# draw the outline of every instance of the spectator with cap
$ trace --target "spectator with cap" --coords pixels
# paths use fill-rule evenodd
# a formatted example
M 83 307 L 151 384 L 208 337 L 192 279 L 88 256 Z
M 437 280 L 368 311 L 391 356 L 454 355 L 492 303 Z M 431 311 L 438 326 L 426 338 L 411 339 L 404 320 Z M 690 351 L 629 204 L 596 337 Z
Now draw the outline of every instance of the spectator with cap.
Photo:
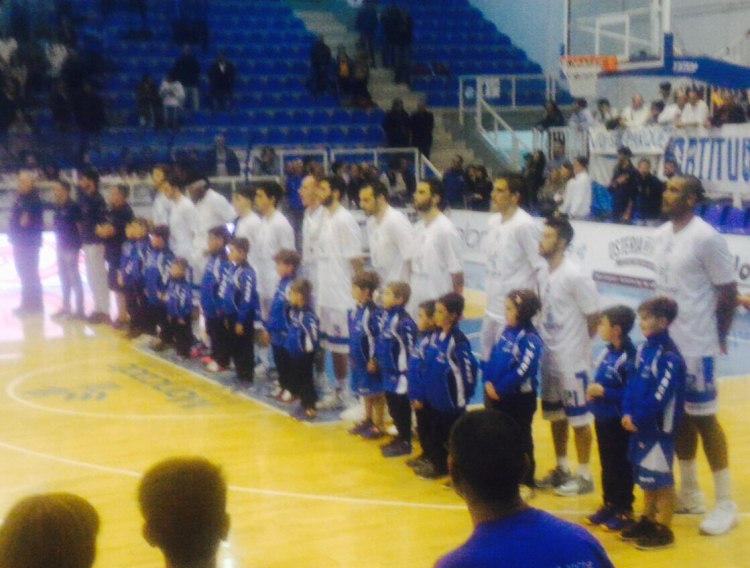
M 586 566 L 592 568 L 608 568 L 613 566 L 602 546 L 592 535 L 582 528 L 527 505 L 520 495 L 519 488 L 529 464 L 529 456 L 523 452 L 521 429 L 511 417 L 497 410 L 485 409 L 464 414 L 451 429 L 448 447 L 448 466 L 455 492 L 466 501 L 475 530 L 467 542 L 438 561 L 435 568 L 453 568 L 502 566 L 506 568 L 568 566 Z
M 568 126 L 580 131 L 586 131 L 596 123 L 591 112 L 588 108 L 588 103 L 585 98 L 577 98 L 574 102 L 573 112 L 568 121 Z
M 609 131 L 620 126 L 619 115 L 618 111 L 612 108 L 610 102 L 607 98 L 600 98 L 597 102 L 597 109 L 594 115 L 595 120 L 605 126 Z
M 637 193 L 640 176 L 637 169 L 634 166 L 631 160 L 632 152 L 628 146 L 622 146 L 617 149 L 618 162 L 614 169 L 613 176 L 608 188 L 613 197 L 612 212 L 612 218 L 615 222 L 628 223 L 632 221 L 633 210 Z

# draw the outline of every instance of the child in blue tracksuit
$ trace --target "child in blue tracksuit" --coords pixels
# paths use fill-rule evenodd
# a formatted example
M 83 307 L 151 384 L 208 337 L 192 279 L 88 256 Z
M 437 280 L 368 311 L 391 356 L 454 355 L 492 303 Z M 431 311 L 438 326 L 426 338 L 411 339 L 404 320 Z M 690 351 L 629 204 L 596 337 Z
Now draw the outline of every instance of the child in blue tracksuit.
M 404 282 L 392 282 L 386 287 L 383 297 L 383 305 L 386 311 L 382 320 L 380 332 L 376 340 L 376 360 L 381 373 L 387 405 L 397 430 L 397 436 L 390 442 L 380 448 L 384 457 L 396 457 L 411 454 L 412 448 L 411 442 L 412 432 L 411 406 L 408 394 L 408 383 L 409 361 L 414 348 L 417 334 L 417 326 L 406 310 L 411 293 L 409 285 Z
M 505 303 L 507 324 L 498 343 L 493 347 L 490 356 L 483 369 L 483 376 L 485 384 L 485 406 L 502 411 L 514 418 L 521 429 L 523 437 L 523 448 L 530 461 L 523 483 L 530 487 L 534 486 L 535 463 L 532 430 L 533 417 L 536 410 L 536 400 L 537 374 L 543 347 L 543 343 L 531 320 L 542 307 L 539 298 L 531 289 L 512 290 L 506 297 Z
M 317 415 L 316 405 L 318 397 L 315 387 L 313 371 L 315 358 L 320 346 L 320 322 L 311 307 L 312 286 L 308 280 L 298 279 L 291 284 L 289 301 L 291 306 L 289 314 L 289 325 L 285 345 L 289 360 L 292 394 L 300 399 L 300 407 L 291 414 L 297 419 L 304 421 L 314 420 Z
M 595 418 L 595 427 L 602 471 L 603 505 L 599 510 L 585 519 L 588 524 L 599 525 L 612 532 L 618 532 L 632 525 L 633 493 L 634 485 L 631 466 L 628 460 L 630 433 L 622 427 L 622 404 L 627 383 L 633 373 L 636 350 L 628 336 L 635 321 L 635 312 L 627 306 L 619 305 L 603 310 L 599 326 L 599 335 L 608 344 L 597 362 L 594 382 L 586 389 L 589 406 Z
M 352 393 L 363 398 L 365 413 L 364 419 L 349 430 L 349 434 L 361 436 L 366 439 L 378 439 L 384 435 L 384 418 L 385 400 L 381 375 L 375 360 L 376 340 L 379 334 L 383 311 L 374 303 L 373 296 L 380 283 L 377 273 L 369 271 L 356 275 L 352 283 L 352 295 L 356 303 L 355 309 L 349 312 L 349 361 Z
M 674 543 L 674 536 L 670 527 L 675 505 L 673 466 L 676 432 L 684 410 L 684 395 L 686 375 L 686 363 L 667 329 L 677 316 L 678 306 L 674 300 L 664 297 L 654 297 L 639 305 L 640 327 L 647 341 L 638 348 L 635 364 L 636 371 L 627 384 L 623 406 L 622 426 L 631 433 L 629 457 L 634 471 L 635 482 L 644 490 L 645 513 L 635 525 L 621 533 L 622 540 L 634 542 L 637 548 L 646 550 L 668 547 Z
M 122 248 L 118 278 L 118 283 L 122 290 L 124 295 L 126 309 L 129 317 L 129 329 L 126 337 L 132 339 L 140 336 L 146 327 L 144 284 L 144 269 L 150 245 L 148 238 L 148 223 L 145 219 L 137 218 L 128 224 L 125 230 L 127 239 Z
M 434 332 L 425 352 L 422 370 L 422 379 L 413 393 L 413 404 L 416 409 L 422 408 L 424 401 L 430 405 L 430 422 L 424 434 L 425 445 L 423 450 L 427 459 L 423 466 L 414 468 L 418 476 L 428 479 L 447 476 L 447 444 L 451 428 L 457 419 L 465 412 L 467 403 L 473 394 L 476 386 L 478 364 L 472 352 L 469 340 L 459 328 L 459 322 L 463 313 L 465 301 L 461 295 L 456 293 L 448 293 L 436 300 L 435 321 L 438 330 Z
M 279 277 L 279 282 L 266 319 L 263 324 L 265 330 L 264 341 L 266 345 L 270 344 L 279 378 L 278 388 L 270 394 L 281 402 L 288 403 L 294 400 L 291 390 L 293 379 L 290 374 L 289 365 L 289 357 L 285 347 L 286 340 L 289 324 L 289 314 L 291 307 L 289 300 L 290 290 L 301 261 L 301 256 L 295 251 L 287 249 L 282 249 L 275 256 L 276 270 Z
M 169 275 L 170 266 L 175 256 L 168 246 L 170 232 L 168 226 L 162 225 L 154 228 L 151 232 L 151 246 L 147 251 L 145 264 L 143 268 L 144 290 L 145 301 L 144 306 L 144 327 L 143 332 L 150 335 L 156 335 L 158 329 L 163 332 L 166 322 L 166 309 L 165 296 Z M 160 332 L 160 342 L 155 348 L 162 348 L 166 345 Z
M 235 237 L 229 243 L 229 259 L 234 265 L 224 273 L 220 286 L 219 293 L 229 355 L 234 362 L 239 388 L 250 389 L 254 382 L 254 325 L 260 309 L 256 273 L 248 263 L 249 241 L 243 237 Z
M 167 321 L 165 328 L 165 337 L 164 341 L 168 344 L 174 342 L 176 352 L 179 358 L 188 359 L 193 341 L 192 326 L 193 294 L 191 281 L 186 278 L 190 268 L 187 260 L 181 257 L 176 257 L 170 267 L 170 277 L 165 296 L 166 303 Z
M 206 330 L 210 343 L 210 360 L 206 361 L 206 369 L 211 372 L 219 372 L 224 370 L 229 364 L 226 335 L 219 296 L 219 288 L 225 272 L 231 268 L 226 249 L 230 237 L 229 232 L 223 224 L 210 229 L 208 233 L 208 249 L 209 255 L 201 282 L 200 291 L 200 305 L 204 317 Z
M 424 452 L 424 447 L 429 444 L 425 440 L 425 433 L 429 427 L 431 409 L 428 402 L 424 398 L 419 403 L 419 408 L 415 403 L 415 394 L 421 392 L 421 385 L 423 380 L 424 356 L 430 343 L 434 339 L 437 328 L 434 321 L 435 303 L 432 299 L 419 304 L 418 333 L 417 338 L 409 361 L 408 382 L 408 394 L 416 419 L 417 433 L 422 451 L 420 455 L 405 462 L 408 467 L 414 468 L 423 467 L 428 461 Z

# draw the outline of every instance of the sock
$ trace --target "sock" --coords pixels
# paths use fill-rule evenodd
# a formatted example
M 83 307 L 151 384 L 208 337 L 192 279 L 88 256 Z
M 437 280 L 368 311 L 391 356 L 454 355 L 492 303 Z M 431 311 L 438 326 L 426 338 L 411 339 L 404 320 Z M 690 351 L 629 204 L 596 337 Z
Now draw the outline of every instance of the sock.
M 577 475 L 585 479 L 590 480 L 591 476 L 590 467 L 588 463 L 586 464 L 580 464 L 579 463 Z
M 561 457 L 557 457 L 557 464 L 559 468 L 566 471 L 570 471 L 570 464 L 568 459 L 566 455 Z
M 700 487 L 698 481 L 698 475 L 697 462 L 694 458 L 693 460 L 679 460 L 679 463 L 681 475 L 681 484 L 680 493 L 687 494 L 700 492 Z
M 713 473 L 715 489 L 715 499 L 717 504 L 723 501 L 732 501 L 731 488 L 731 483 L 729 469 L 725 467 L 725 469 Z

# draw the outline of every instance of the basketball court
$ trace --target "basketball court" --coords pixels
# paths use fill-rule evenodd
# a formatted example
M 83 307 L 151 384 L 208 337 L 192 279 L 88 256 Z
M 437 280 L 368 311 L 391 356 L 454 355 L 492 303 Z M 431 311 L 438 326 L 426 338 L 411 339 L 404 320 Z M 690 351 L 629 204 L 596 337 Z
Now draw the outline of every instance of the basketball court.
M 150 465 L 167 456 L 198 453 L 222 465 L 230 486 L 229 503 L 232 525 L 229 544 L 223 551 L 229 567 L 426 567 L 468 537 L 472 527 L 462 500 L 438 482 L 420 480 L 398 459 L 382 459 L 376 443 L 348 436 L 346 423 L 301 424 L 271 406 L 236 393 L 225 386 L 141 351 L 106 326 L 91 327 L 79 322 L 52 322 L 48 317 L 19 320 L 9 314 L 17 299 L 11 267 L 4 263 L 0 335 L 0 363 L 2 371 L 0 449 L 4 480 L 0 494 L 0 511 L 6 511 L 19 498 L 36 492 L 71 491 L 91 500 L 102 516 L 97 567 L 161 567 L 160 555 L 141 538 L 141 522 L 135 499 L 138 478 Z M 741 375 L 721 381 L 721 417 L 729 438 L 736 499 L 741 513 L 741 525 L 726 536 L 709 538 L 697 535 L 698 517 L 675 518 L 676 548 L 659 552 L 637 552 L 615 536 L 595 531 L 617 566 L 750 566 L 750 437 L 744 416 L 750 402 L 750 377 Z M 530 504 L 576 522 L 599 506 L 599 495 L 565 499 L 540 491 Z M 548 427 L 536 416 L 535 437 L 540 472 L 554 465 Z M 482 292 L 471 291 L 465 327 L 474 339 L 483 302 Z M 45 299 L 48 314 L 58 309 L 60 299 L 50 274 Z M 728 368 L 747 368 L 742 343 L 734 342 Z M 705 459 L 700 458 L 701 480 L 710 504 L 712 483 Z M 467 281 L 479 278 L 469 269 Z M 592 465 L 598 480 L 597 461 Z

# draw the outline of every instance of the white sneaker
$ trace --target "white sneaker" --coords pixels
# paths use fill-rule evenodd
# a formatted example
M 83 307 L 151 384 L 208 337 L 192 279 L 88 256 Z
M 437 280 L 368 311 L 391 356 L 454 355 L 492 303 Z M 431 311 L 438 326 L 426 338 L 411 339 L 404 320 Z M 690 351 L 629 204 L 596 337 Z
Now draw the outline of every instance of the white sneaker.
M 364 419 L 365 413 L 364 404 L 360 401 L 356 401 L 351 405 L 349 406 L 339 415 L 342 420 L 349 421 L 360 422 Z
M 325 396 L 320 400 L 316 406 L 320 410 L 341 410 L 345 408 L 345 406 L 340 392 L 334 392 Z
M 700 515 L 705 514 L 707 510 L 705 504 L 703 496 L 700 490 L 688 492 L 679 491 L 676 497 L 675 513 L 679 514 Z
M 554 489 L 555 494 L 566 497 L 583 495 L 593 493 L 594 489 L 593 479 L 589 478 L 589 479 L 579 475 L 570 479 Z
M 291 392 L 287 390 L 283 390 L 280 396 L 281 401 L 286 403 L 291 402 L 294 398 L 294 397 Z
M 699 525 L 699 530 L 701 534 L 715 536 L 725 534 L 738 525 L 739 520 L 737 512 L 737 507 L 732 501 L 722 501 L 717 503 L 713 510 L 710 511 Z
M 395 424 L 392 423 L 387 426 L 385 432 L 389 435 L 393 436 L 397 436 L 398 435 L 398 431 L 395 425 Z

